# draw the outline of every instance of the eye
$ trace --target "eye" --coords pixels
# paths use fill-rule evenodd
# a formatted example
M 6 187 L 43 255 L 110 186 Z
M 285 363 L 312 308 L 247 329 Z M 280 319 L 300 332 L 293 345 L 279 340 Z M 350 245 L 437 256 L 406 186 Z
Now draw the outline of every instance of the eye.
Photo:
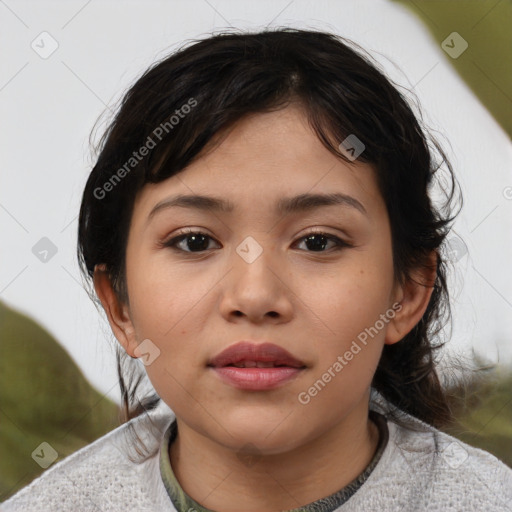
M 209 249 L 209 240 L 215 240 L 205 233 L 200 231 L 186 230 L 185 232 L 163 243 L 162 246 L 172 248 L 173 250 L 191 253 L 198 253 L 203 252 Z M 334 243 L 334 250 L 338 250 L 344 247 L 352 247 L 352 245 L 342 240 L 336 236 L 327 233 L 314 231 L 297 240 L 302 243 L 305 243 L 310 252 L 323 252 L 328 242 Z
M 311 249 L 309 252 L 328 252 L 323 250 L 329 241 L 335 244 L 334 250 L 338 250 L 344 247 L 352 247 L 351 245 L 336 236 L 327 233 L 314 231 L 310 233 L 303 237 L 299 239 L 299 242 L 305 243 L 308 248 Z
M 162 246 L 171 248 L 178 251 L 193 253 L 202 252 L 208 250 L 208 239 L 213 241 L 213 238 L 203 232 L 191 230 L 187 230 L 182 234 L 163 243 Z M 187 246 L 189 250 L 183 249 Z

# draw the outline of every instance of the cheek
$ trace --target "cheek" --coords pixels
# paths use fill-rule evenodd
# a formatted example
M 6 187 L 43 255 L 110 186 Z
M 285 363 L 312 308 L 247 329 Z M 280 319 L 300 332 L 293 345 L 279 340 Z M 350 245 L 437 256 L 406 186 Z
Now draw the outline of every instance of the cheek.
M 351 350 L 357 353 L 353 358 L 362 362 L 368 358 L 368 363 L 371 367 L 379 356 L 385 335 L 387 323 L 380 321 L 381 315 L 386 313 L 392 284 L 392 261 L 384 255 L 379 259 L 374 257 L 374 253 L 369 254 L 358 254 L 353 261 L 340 268 L 336 275 L 329 276 L 323 283 L 309 290 L 308 299 L 317 317 L 316 321 L 323 334 L 317 337 L 316 346 L 318 354 L 322 354 L 322 364 L 329 366 L 337 356 Z
M 190 405 L 190 396 L 187 390 L 194 388 L 196 373 L 202 360 L 198 356 L 198 345 L 202 339 L 200 335 L 206 315 L 199 315 L 204 298 L 213 283 L 182 269 L 174 268 L 162 261 L 155 261 L 150 264 L 133 267 L 128 279 L 129 286 L 131 313 L 136 335 L 138 340 L 150 339 L 160 353 L 151 364 L 145 367 L 148 376 L 157 393 L 167 404 L 172 403 L 178 412 Z
M 171 265 L 162 258 L 147 258 L 148 264 L 129 267 L 128 281 L 131 315 L 138 341 L 149 339 L 154 344 L 159 355 L 145 369 L 153 386 L 161 398 L 179 411 L 190 406 L 190 396 L 188 391 L 194 390 L 199 384 L 198 378 L 201 374 L 204 357 L 201 346 L 205 338 L 204 334 L 209 317 L 208 308 L 214 307 L 209 300 L 212 289 L 218 281 L 218 274 L 202 272 L 191 265 Z
M 191 267 L 185 267 L 181 265 L 172 265 L 162 257 L 150 257 L 146 256 L 137 259 L 146 263 L 128 266 L 127 278 L 132 318 L 137 335 L 149 338 L 153 337 L 161 342 L 181 334 L 189 327 L 188 319 L 194 308 L 206 294 L 212 285 L 207 278 L 203 279 L 197 272 L 191 272 Z M 133 263 L 138 260 L 132 258 Z
M 358 257 L 356 261 L 340 266 L 336 273 L 325 277 L 321 286 L 315 286 L 310 295 L 330 319 L 341 321 L 348 318 L 352 319 L 350 324 L 363 324 L 382 312 L 381 308 L 386 306 L 392 284 L 392 269 L 391 264 L 377 263 L 366 257 Z
M 319 331 L 310 333 L 310 339 L 315 340 L 316 363 L 306 386 L 302 390 L 304 399 L 308 400 L 320 412 L 333 420 L 338 416 L 336 410 L 349 410 L 370 385 L 378 364 L 382 351 L 386 329 L 379 316 L 386 311 L 387 290 L 385 286 L 378 288 L 373 273 L 359 267 L 355 272 L 339 279 L 316 303 L 316 312 L 321 321 Z M 332 410 L 332 403 L 336 403 L 338 409 Z

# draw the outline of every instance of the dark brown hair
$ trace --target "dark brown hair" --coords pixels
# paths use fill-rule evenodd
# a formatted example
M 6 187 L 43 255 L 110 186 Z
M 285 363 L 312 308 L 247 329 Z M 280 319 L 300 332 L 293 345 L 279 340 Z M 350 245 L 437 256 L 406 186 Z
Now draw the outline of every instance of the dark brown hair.
M 98 144 L 98 157 L 85 186 L 79 217 L 78 258 L 84 276 L 92 281 L 95 264 L 105 264 L 119 299 L 128 302 L 125 268 L 125 249 L 136 194 L 148 183 L 158 183 L 174 175 L 189 165 L 213 139 L 247 114 L 282 109 L 293 101 L 302 106 L 315 133 L 328 149 L 347 162 L 352 162 L 338 146 L 348 135 L 355 135 L 366 146 L 358 160 L 375 165 L 380 190 L 388 210 L 391 228 L 395 278 L 402 283 L 411 278 L 413 270 L 428 265 L 428 257 L 434 250 L 437 254 L 437 275 L 429 304 L 421 320 L 399 343 L 385 346 L 371 386 L 394 408 L 390 413 L 399 423 L 401 410 L 437 427 L 451 422 L 453 416 L 450 403 L 436 370 L 435 354 L 444 344 L 439 334 L 450 317 L 450 306 L 446 278 L 446 262 L 441 249 L 455 217 L 453 203 L 457 195 L 457 183 L 451 166 L 439 143 L 420 124 L 423 120 L 419 106 L 417 117 L 407 99 L 366 52 L 352 41 L 324 32 L 285 28 L 258 32 L 224 32 L 188 44 L 149 68 L 125 94 L 116 115 Z M 154 394 L 140 400 L 135 394 L 141 376 L 132 383 L 125 380 L 124 372 L 133 362 L 118 345 L 118 366 L 126 420 L 156 406 L 160 398 Z M 437 207 L 432 203 L 431 190 L 436 181 L 444 199 Z M 142 159 L 134 159 L 133 152 L 152 145 L 149 139 L 156 143 Z M 444 179 L 437 179 L 444 163 Z

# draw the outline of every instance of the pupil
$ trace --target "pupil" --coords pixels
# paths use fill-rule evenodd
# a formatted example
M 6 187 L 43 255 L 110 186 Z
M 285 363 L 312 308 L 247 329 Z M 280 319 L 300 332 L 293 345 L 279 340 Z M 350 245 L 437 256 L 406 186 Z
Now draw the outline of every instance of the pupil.
M 314 250 L 319 249 L 323 250 L 325 247 L 327 242 L 327 238 L 323 235 L 311 235 L 306 238 L 306 242 L 308 249 L 312 249 Z M 315 243 L 309 243 L 316 239 L 318 241 Z M 320 239 L 322 239 L 323 243 L 319 242 Z
M 189 235 L 188 238 L 188 246 L 190 250 L 197 249 L 195 250 L 201 251 L 206 250 L 208 246 L 207 237 L 204 235 Z

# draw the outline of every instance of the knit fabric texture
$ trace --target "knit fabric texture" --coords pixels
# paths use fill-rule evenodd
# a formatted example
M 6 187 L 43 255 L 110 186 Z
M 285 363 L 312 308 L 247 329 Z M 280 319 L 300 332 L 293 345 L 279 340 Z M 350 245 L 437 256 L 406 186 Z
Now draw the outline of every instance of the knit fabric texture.
M 410 424 L 418 426 L 421 431 L 403 427 L 389 418 L 379 404 L 370 402 L 370 408 L 386 415 L 389 438 L 374 467 L 349 497 L 333 510 L 337 512 L 412 512 L 416 511 L 457 512 L 512 512 L 512 469 L 488 452 L 471 446 L 409 415 L 403 414 Z M 41 475 L 6 501 L 0 505 L 0 512 L 107 512 L 137 511 L 142 512 L 181 512 L 176 509 L 165 485 L 161 470 L 162 449 L 166 449 L 166 438 L 175 419 L 174 412 L 162 401 L 157 408 L 124 424 L 87 446 L 51 466 Z M 145 457 L 138 454 L 129 430 L 132 426 L 150 455 Z M 240 502 L 239 510 L 244 511 L 244 505 Z

